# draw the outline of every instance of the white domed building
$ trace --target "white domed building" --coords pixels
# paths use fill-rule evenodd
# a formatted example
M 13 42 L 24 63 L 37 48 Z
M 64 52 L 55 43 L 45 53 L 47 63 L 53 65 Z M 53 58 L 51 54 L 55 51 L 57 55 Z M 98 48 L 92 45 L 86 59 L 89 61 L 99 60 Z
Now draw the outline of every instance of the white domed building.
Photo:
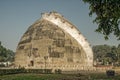
M 92 69 L 93 67 L 93 53 L 91 48 L 87 40 L 80 32 L 76 27 L 63 17 L 63 16 L 56 12 L 52 12 L 48 13 L 43 13 L 41 19 L 38 20 L 28 28 L 28 29 L 23 35 L 18 45 L 16 50 L 15 61 L 15 66 L 20 66 L 25 68 L 40 69 L 60 69 L 64 71 L 71 70 L 85 70 Z

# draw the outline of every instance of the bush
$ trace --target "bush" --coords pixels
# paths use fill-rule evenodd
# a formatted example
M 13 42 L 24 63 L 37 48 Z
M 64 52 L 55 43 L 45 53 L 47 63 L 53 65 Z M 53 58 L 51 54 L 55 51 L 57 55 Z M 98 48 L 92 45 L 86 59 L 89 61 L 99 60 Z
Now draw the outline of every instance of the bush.
M 44 69 L 46 74 L 52 73 L 52 69 Z
M 0 75 L 12 74 L 25 73 L 35 73 L 39 74 L 40 72 L 40 74 L 45 73 L 52 73 L 52 69 L 27 69 L 21 68 L 19 69 L 0 69 Z
M 0 67 L 5 67 L 5 65 L 4 64 L 0 64 Z
M 115 71 L 113 70 L 107 70 L 106 72 L 107 76 L 115 76 Z
M 61 74 L 62 71 L 59 69 L 55 69 L 55 73 L 60 74 Z

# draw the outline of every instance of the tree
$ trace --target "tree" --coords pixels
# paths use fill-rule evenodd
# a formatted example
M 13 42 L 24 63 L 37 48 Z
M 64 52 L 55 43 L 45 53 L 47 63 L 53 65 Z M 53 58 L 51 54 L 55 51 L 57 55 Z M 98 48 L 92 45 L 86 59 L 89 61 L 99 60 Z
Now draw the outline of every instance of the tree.
M 13 51 L 8 49 L 3 46 L 2 45 L 2 44 L 0 44 L 0 62 L 5 61 L 13 61 L 14 59 L 14 55 L 15 55 Z M 1 43 L 1 41 L 0 42 Z
M 118 48 L 120 48 L 120 44 L 118 44 Z
M 110 64 L 108 65 L 120 66 L 120 49 L 119 44 L 116 48 L 116 46 L 102 45 L 96 45 L 92 47 L 94 55 L 94 60 L 98 62 L 102 62 L 102 65 L 105 65 L 108 64 L 106 65 Z
M 96 17 L 93 22 L 97 23 L 98 25 L 98 29 L 97 27 L 96 32 L 102 33 L 104 35 L 105 39 L 109 39 L 109 35 L 112 33 L 115 35 L 118 40 L 120 40 L 120 25 L 119 27 L 120 21 L 120 0 L 82 0 L 86 3 L 89 3 L 90 5 L 89 7 L 90 11 L 89 15 L 91 16 L 94 12 L 96 15 Z
M 95 45 L 97 46 L 93 46 L 94 58 L 94 60 L 99 59 L 100 61 L 104 59 L 106 54 L 106 53 L 110 53 L 111 51 L 111 46 L 107 45 Z

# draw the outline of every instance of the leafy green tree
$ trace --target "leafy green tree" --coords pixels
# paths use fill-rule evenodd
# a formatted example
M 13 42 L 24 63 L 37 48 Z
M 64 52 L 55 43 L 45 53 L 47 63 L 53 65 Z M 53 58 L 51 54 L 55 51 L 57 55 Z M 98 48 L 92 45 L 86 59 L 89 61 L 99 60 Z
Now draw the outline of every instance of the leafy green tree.
M 104 35 L 105 39 L 109 39 L 109 35 L 112 33 L 115 35 L 118 40 L 120 40 L 120 25 L 119 27 L 120 21 L 120 0 L 82 0 L 86 3 L 88 3 L 91 5 L 89 6 L 90 12 L 89 14 L 90 16 L 95 13 L 96 15 L 96 17 L 94 21 L 92 22 L 96 22 L 98 25 L 98 29 L 97 27 L 96 32 L 102 33 Z
M 106 53 L 110 53 L 111 51 L 111 47 L 107 45 L 95 45 L 97 46 L 93 46 L 94 57 L 95 61 L 98 57 L 99 60 L 103 60 L 104 56 L 105 58 Z
M 94 58 L 95 61 L 102 62 L 102 65 L 112 65 L 113 64 L 115 66 L 120 66 L 120 48 L 118 44 L 118 47 L 114 46 L 104 45 L 95 45 L 97 46 L 93 46 Z
M 0 42 L 0 61 L 13 61 L 14 59 L 14 52 L 12 50 L 6 49 L 6 48 L 2 46 L 1 41 Z

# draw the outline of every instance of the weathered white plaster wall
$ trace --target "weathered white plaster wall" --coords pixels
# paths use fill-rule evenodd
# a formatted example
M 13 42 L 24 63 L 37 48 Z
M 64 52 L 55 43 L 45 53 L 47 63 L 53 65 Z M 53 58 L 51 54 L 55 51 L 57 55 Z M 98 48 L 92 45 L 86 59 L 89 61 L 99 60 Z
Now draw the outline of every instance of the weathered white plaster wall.
M 55 24 L 62 29 L 68 33 L 75 39 L 76 39 L 76 40 L 83 48 L 86 53 L 87 58 L 86 62 L 89 63 L 85 65 L 92 66 L 93 66 L 93 53 L 91 48 L 85 37 L 81 34 L 77 28 L 69 22 L 63 18 L 63 16 L 58 13 L 45 13 L 43 14 L 42 15 L 42 19 L 48 20 L 49 21 Z

